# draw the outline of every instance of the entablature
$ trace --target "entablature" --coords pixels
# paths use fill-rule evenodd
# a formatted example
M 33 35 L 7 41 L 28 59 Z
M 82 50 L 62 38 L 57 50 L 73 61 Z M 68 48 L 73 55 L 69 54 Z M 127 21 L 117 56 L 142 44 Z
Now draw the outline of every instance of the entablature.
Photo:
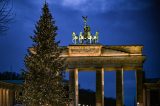
M 130 56 L 135 55 L 133 56 L 137 55 L 142 56 L 142 52 L 143 46 L 138 46 L 140 45 L 134 46 L 106 46 L 98 44 L 82 44 L 78 45 L 70 45 L 66 47 L 63 47 L 63 51 L 61 56 L 69 57 L 80 56 Z

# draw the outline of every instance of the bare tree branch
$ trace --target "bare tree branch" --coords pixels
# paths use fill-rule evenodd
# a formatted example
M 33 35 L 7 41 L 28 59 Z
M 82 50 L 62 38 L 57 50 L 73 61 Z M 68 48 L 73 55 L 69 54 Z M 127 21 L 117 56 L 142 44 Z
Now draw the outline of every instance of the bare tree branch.
M 8 27 L 9 23 L 13 20 L 13 16 L 12 18 L 13 14 L 12 9 L 13 5 L 13 3 L 12 5 L 13 1 L 10 5 L 10 2 L 12 1 L 8 0 L 0 0 L 0 33 L 2 33 L 8 30 L 10 28 Z

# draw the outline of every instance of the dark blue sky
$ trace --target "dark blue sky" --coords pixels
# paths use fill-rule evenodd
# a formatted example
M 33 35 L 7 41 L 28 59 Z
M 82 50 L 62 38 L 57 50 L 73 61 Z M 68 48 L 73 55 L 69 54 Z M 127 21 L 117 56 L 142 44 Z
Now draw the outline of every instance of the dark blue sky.
M 53 16 L 59 29 L 57 39 L 61 41 L 61 45 L 66 45 L 71 44 L 71 35 L 74 30 L 77 34 L 82 30 L 83 26 L 83 22 L 81 16 L 86 14 L 88 17 L 88 23 L 91 27 L 92 33 L 99 31 L 100 35 L 100 43 L 106 45 L 135 45 L 137 44 L 144 45 L 143 53 L 147 56 L 147 60 L 144 64 L 144 69 L 147 77 L 151 78 L 160 77 L 160 40 L 159 38 L 160 34 L 160 4 L 159 0 L 47 0 L 50 10 L 53 14 Z M 42 0 L 14 0 L 13 3 L 13 11 L 16 15 L 14 17 L 14 21 L 9 25 L 10 29 L 5 33 L 1 34 L 0 39 L 0 71 L 12 70 L 18 72 L 24 67 L 23 62 L 24 57 L 27 52 L 27 48 L 31 46 L 32 42 L 29 36 L 33 35 L 33 31 L 35 27 L 35 23 L 39 20 L 39 16 L 41 15 L 41 9 L 43 5 L 44 1 Z M 125 99 L 125 103 L 129 106 L 133 103 L 134 94 L 135 90 L 135 84 L 134 71 L 130 72 L 132 73 L 125 72 Z M 105 95 L 109 97 L 115 97 L 115 72 L 105 72 Z M 79 75 L 79 80 L 81 87 L 90 89 L 95 90 L 95 73 L 82 73 L 82 71 Z

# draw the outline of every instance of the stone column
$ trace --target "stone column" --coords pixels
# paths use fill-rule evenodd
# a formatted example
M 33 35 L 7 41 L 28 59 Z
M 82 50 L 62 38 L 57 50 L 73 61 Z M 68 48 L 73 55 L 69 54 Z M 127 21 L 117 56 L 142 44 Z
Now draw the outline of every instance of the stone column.
M 74 99 L 74 74 L 73 70 L 69 70 L 69 98 L 71 101 L 70 105 L 68 106 L 74 106 L 74 101 L 73 103 Z
M 148 88 L 146 91 L 146 106 L 150 106 L 150 90 Z
M 8 96 L 9 106 L 12 106 L 11 97 L 11 90 L 9 88 L 8 92 Z
M 6 106 L 6 89 L 3 89 L 3 105 L 1 106 Z
M 117 70 L 116 73 L 116 106 L 123 106 L 124 102 L 123 104 L 124 100 L 124 93 L 123 84 L 124 86 L 123 81 L 123 67 L 122 70 Z
M 137 70 L 136 73 L 136 86 L 137 88 L 136 93 L 137 99 L 136 97 L 137 105 L 138 106 L 143 106 L 143 74 L 142 70 Z
M 79 90 L 78 85 L 78 69 L 76 69 L 74 70 L 74 74 L 75 84 L 74 82 L 75 88 L 75 106 L 78 106 L 79 98 L 79 93 L 78 95 Z
M 71 94 L 70 93 L 70 98 L 73 99 L 73 102 L 71 102 L 70 106 L 78 106 L 79 98 L 78 91 L 79 93 L 78 82 L 78 69 L 76 68 L 77 69 L 73 69 L 69 71 L 69 79 L 70 85 L 69 86 L 71 87 L 69 87 Z
M 6 106 L 10 106 L 9 99 L 9 92 L 8 91 L 10 90 L 6 89 Z
M 4 106 L 2 105 L 3 103 L 3 90 L 4 89 L 0 88 L 0 106 Z
M 96 106 L 104 106 L 104 68 L 100 69 L 102 70 L 96 70 Z
M 10 96 L 10 100 L 11 106 L 14 104 L 14 95 L 15 97 L 14 92 L 15 91 L 11 90 L 9 92 Z

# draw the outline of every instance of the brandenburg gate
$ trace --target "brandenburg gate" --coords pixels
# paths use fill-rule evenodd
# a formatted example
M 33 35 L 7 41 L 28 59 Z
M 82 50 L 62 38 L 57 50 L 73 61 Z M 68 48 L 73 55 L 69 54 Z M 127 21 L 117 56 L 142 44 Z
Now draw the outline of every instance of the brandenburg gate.
M 116 46 L 102 45 L 98 43 L 98 33 L 97 31 L 94 37 L 90 32 L 90 27 L 86 24 L 87 20 L 87 17 L 83 17 L 84 21 L 84 33 L 80 32 L 80 34 L 78 37 L 74 31 L 72 34 L 72 40 L 74 44 L 68 46 L 63 48 L 62 56 L 67 58 L 66 59 L 67 67 L 67 72 L 68 70 L 69 74 L 70 89 L 74 89 L 73 95 L 70 95 L 70 97 L 74 98 L 73 102 L 70 104 L 73 106 L 78 106 L 78 101 L 79 96 L 78 89 L 78 72 L 81 71 L 96 71 L 96 100 L 95 102 L 96 106 L 104 106 L 104 71 L 116 71 L 116 106 L 123 106 L 124 104 L 124 83 L 123 79 L 124 75 L 124 71 L 132 71 L 134 70 L 136 74 L 136 100 L 137 106 L 143 106 L 143 81 L 142 83 L 143 76 L 143 72 L 142 74 L 143 68 L 143 64 L 145 60 L 145 56 L 142 53 L 143 46 L 139 45 L 121 46 Z

